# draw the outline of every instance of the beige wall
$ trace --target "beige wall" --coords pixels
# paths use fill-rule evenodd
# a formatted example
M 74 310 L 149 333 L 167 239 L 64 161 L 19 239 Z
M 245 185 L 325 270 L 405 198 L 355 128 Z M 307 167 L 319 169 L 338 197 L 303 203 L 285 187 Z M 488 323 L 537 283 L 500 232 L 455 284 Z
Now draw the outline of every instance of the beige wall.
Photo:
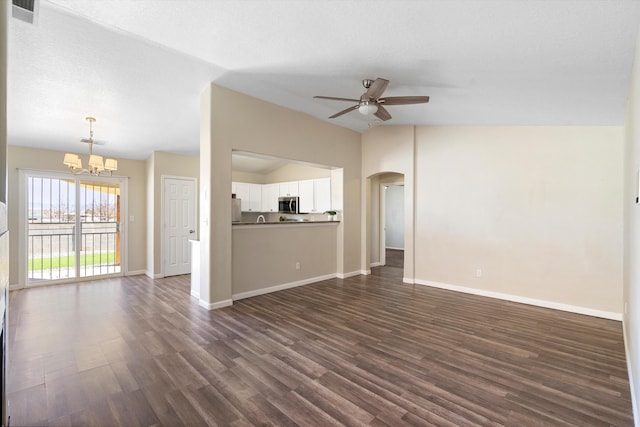
M 10 264 L 10 283 L 14 286 L 25 285 L 18 283 L 19 262 L 18 257 L 18 241 L 24 234 L 19 228 L 19 168 L 46 171 L 59 171 L 68 173 L 68 168 L 61 163 L 65 153 L 61 152 L 21 147 L 9 146 L 8 154 L 9 172 L 8 180 L 9 184 L 9 227 L 12 237 L 10 244 L 11 251 Z M 146 257 L 145 243 L 146 239 L 146 224 L 145 161 L 118 159 L 119 170 L 116 175 L 129 177 L 128 182 L 128 196 L 127 200 L 128 216 L 134 216 L 134 223 L 128 223 L 129 231 L 127 251 L 128 257 L 128 271 L 138 272 L 145 271 Z
M 638 399 L 637 394 L 640 389 L 640 261 L 640 204 L 636 203 L 636 198 L 640 192 L 639 184 L 640 174 L 640 120 L 638 116 L 640 112 L 640 36 L 636 43 L 636 51 L 625 124 L 624 207 L 625 218 L 624 235 L 624 265 L 623 322 L 631 388 L 632 392 L 634 413 L 638 419 Z
M 416 135 L 416 280 L 460 286 L 613 313 L 622 313 L 622 129 L 618 127 L 417 127 Z M 477 268 L 482 269 L 482 278 L 475 277 Z
M 323 178 L 327 178 L 331 177 L 331 169 L 313 167 L 291 163 L 281 167 L 266 175 L 266 183 L 275 183 L 292 181 L 316 179 Z
M 290 163 L 279 168 L 270 173 L 264 174 L 252 173 L 240 171 L 232 171 L 232 180 L 235 182 L 243 182 L 259 184 L 265 184 L 314 179 L 325 178 L 331 177 L 331 170 L 329 169 Z
M 148 230 L 152 230 L 152 234 L 148 235 L 147 246 L 148 255 L 147 274 L 152 277 L 162 277 L 163 273 L 162 258 L 162 225 L 161 221 L 162 201 L 162 176 L 198 178 L 200 163 L 199 157 L 195 156 L 188 156 L 164 152 L 155 151 L 146 162 L 147 172 L 147 194 L 152 198 L 146 202 L 149 210 L 148 226 Z
M 237 226 L 233 227 L 232 278 L 233 282 L 232 291 L 233 295 L 260 290 L 265 288 L 307 280 L 336 273 L 336 261 L 335 250 L 337 243 L 337 224 L 310 225 L 287 224 L 280 226 Z M 296 269 L 296 263 L 300 263 L 300 269 Z
M 230 200 L 227 196 L 231 183 L 231 153 L 233 149 L 289 159 L 301 162 L 311 162 L 343 169 L 344 210 L 341 223 L 337 227 L 337 273 L 346 274 L 359 271 L 360 241 L 361 226 L 360 222 L 361 192 L 360 168 L 361 156 L 360 134 L 285 108 L 211 84 L 205 91 L 202 98 L 201 139 L 201 238 L 202 263 L 201 280 L 201 298 L 209 308 L 230 303 L 232 294 L 231 279 L 231 235 Z M 276 252 L 268 256 L 279 256 Z M 215 178 L 210 171 L 215 171 Z

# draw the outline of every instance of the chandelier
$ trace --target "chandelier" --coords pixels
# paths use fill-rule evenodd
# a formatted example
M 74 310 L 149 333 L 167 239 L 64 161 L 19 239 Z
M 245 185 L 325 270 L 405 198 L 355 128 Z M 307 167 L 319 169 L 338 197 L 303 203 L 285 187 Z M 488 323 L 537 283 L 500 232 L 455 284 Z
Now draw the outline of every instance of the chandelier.
M 90 127 L 90 137 L 87 139 L 81 139 L 81 141 L 87 143 L 89 147 L 89 156 L 88 169 L 83 169 L 82 165 L 82 161 L 79 155 L 71 153 L 65 153 L 63 163 L 67 166 L 73 174 L 87 173 L 93 175 L 107 175 L 111 176 L 113 172 L 118 169 L 118 165 L 117 160 L 108 158 L 105 161 L 102 156 L 92 154 L 94 143 L 98 144 L 100 143 L 93 139 L 93 132 L 92 125 L 97 120 L 93 117 L 86 117 Z

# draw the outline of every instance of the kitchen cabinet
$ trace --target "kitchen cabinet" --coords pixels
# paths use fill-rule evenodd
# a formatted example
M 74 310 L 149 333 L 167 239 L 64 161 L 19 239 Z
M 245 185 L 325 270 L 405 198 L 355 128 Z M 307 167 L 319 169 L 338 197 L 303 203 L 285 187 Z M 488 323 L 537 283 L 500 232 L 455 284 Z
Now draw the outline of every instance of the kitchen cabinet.
M 326 211 L 331 210 L 331 178 L 324 178 L 320 179 L 314 179 L 314 206 L 315 212 L 319 213 L 323 213 Z
M 321 178 L 323 179 L 318 179 L 299 181 L 300 212 L 305 213 L 323 213 L 326 211 L 331 209 L 331 182 L 330 178 Z
M 314 180 L 306 180 L 298 182 L 299 198 L 299 209 L 301 213 L 311 213 L 315 211 L 314 206 L 315 206 L 314 197 Z
M 262 185 L 262 212 L 278 212 L 279 185 L 278 182 L 274 184 L 268 184 Z
M 285 182 L 279 183 L 279 196 L 283 197 L 288 196 L 299 196 L 299 192 L 298 181 L 294 181 L 292 182 Z
M 232 189 L 235 187 L 236 198 L 241 199 L 241 209 L 245 212 L 260 212 L 262 208 L 262 185 L 249 183 L 236 182 L 232 184 Z

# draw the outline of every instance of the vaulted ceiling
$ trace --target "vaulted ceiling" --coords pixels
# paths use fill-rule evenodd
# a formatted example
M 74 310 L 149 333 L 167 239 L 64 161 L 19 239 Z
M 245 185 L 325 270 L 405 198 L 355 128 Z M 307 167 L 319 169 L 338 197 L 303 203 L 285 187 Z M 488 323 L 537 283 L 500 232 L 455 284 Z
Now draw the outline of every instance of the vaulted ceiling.
M 429 104 L 387 107 L 394 118 L 384 124 L 459 125 L 623 125 L 640 17 L 640 1 L 546 1 L 286 0 L 99 0 L 41 0 L 35 26 L 12 18 L 9 23 L 9 65 L 8 110 L 9 144 L 79 152 L 84 148 L 78 140 L 89 135 L 85 116 L 96 116 L 95 137 L 108 142 L 99 148 L 101 154 L 142 160 L 155 150 L 197 155 L 199 143 L 199 96 L 209 81 L 325 120 L 351 104 L 314 99 L 314 95 L 357 98 L 364 92 L 361 79 L 383 77 L 390 81 L 386 96 L 429 95 Z M 330 121 L 358 131 L 382 124 L 355 111 Z

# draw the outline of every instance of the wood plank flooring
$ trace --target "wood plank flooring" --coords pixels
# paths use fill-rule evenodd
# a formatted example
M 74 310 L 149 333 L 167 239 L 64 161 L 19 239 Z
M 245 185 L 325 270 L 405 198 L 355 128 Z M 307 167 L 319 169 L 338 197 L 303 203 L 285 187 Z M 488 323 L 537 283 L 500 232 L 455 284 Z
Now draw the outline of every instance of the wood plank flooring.
M 229 308 L 208 312 L 189 297 L 189 275 L 157 280 L 138 276 L 24 290 L 10 293 L 10 335 L 9 393 L 11 426 L 80 425 L 105 426 L 189 426 L 210 425 L 233 426 L 268 425 L 285 426 L 360 425 L 383 426 L 538 426 L 547 425 L 606 426 L 632 426 L 632 412 L 621 325 L 617 322 L 401 283 L 402 270 L 384 267 L 367 276 L 331 280 L 239 301 Z

